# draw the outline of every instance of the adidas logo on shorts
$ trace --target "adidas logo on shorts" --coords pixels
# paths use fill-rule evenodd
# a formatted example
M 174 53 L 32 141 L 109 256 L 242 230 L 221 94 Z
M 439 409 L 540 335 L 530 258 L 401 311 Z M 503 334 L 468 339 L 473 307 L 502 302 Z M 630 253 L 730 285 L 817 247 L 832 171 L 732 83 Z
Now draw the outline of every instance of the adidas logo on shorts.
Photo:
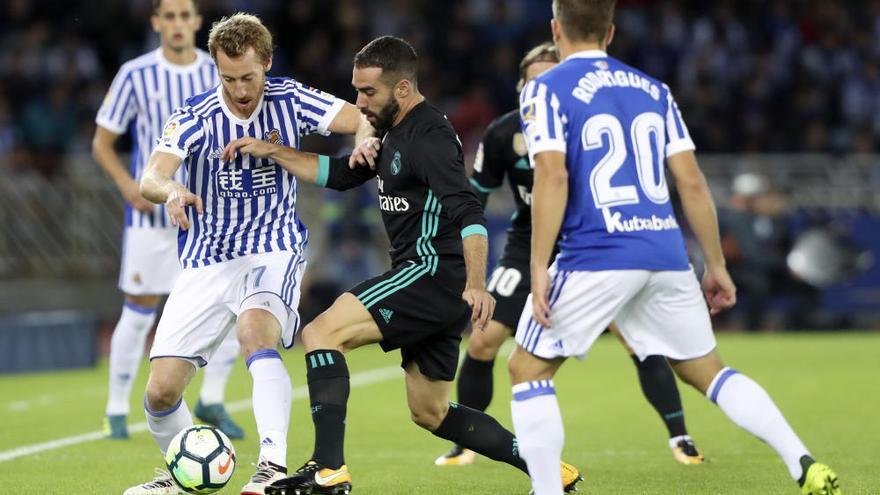
M 391 322 L 390 321 L 393 315 L 393 311 L 385 308 L 381 308 L 383 309 L 379 309 L 379 312 L 381 316 L 382 316 L 386 323 L 386 324 Z

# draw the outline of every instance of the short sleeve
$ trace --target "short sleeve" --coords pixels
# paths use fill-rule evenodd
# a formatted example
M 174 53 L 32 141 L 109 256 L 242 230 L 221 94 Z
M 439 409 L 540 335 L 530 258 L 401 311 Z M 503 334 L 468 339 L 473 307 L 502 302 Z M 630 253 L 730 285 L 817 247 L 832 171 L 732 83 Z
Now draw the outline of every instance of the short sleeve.
M 170 153 L 184 159 L 192 154 L 202 145 L 204 134 L 202 120 L 189 112 L 184 108 L 174 112 L 164 125 L 161 136 L 158 140 L 155 150 Z
M 295 99 L 297 103 L 296 115 L 301 135 L 316 133 L 323 135 L 330 135 L 329 126 L 346 102 L 330 94 L 295 81 L 295 88 L 296 94 Z
M 498 128 L 494 125 L 489 127 L 480 143 L 474 160 L 473 173 L 470 182 L 474 189 L 480 193 L 487 194 L 499 188 L 503 183 L 505 172 L 505 167 L 501 144 L 495 130 Z
M 520 96 L 520 117 L 524 135 L 528 149 L 530 161 L 534 162 L 535 155 L 547 151 L 567 152 L 567 143 L 565 137 L 565 129 L 566 119 L 560 112 L 560 101 L 545 83 L 533 80 L 524 87 Z
M 665 157 L 668 157 L 683 151 L 695 150 L 695 145 L 692 140 L 681 113 L 668 87 L 664 85 L 667 95 L 666 128 Z
M 123 68 L 116 75 L 107 93 L 97 114 L 95 122 L 100 126 L 117 134 L 124 134 L 136 112 L 136 105 L 133 82 L 130 71 Z

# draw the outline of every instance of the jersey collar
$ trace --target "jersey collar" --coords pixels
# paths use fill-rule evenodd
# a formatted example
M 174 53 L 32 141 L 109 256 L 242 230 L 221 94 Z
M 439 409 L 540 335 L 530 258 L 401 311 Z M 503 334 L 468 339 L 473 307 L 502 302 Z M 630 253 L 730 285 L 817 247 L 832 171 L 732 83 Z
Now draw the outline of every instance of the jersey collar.
M 204 57 L 202 52 L 197 49 L 195 50 L 196 56 L 195 60 L 188 64 L 181 65 L 173 63 L 166 58 L 165 57 L 162 51 L 161 45 L 156 51 L 159 65 L 168 70 L 175 73 L 187 73 L 191 72 L 204 63 Z
M 259 115 L 261 112 L 266 92 L 265 83 L 263 91 L 260 96 L 259 100 L 253 112 L 247 119 L 243 119 L 234 114 L 228 107 L 223 95 L 223 86 L 221 82 L 217 87 L 216 91 L 220 106 L 223 112 L 232 122 L 245 127 L 249 126 Z
M 586 50 L 574 53 L 568 56 L 566 60 L 570 59 L 579 58 L 585 58 L 589 59 L 596 58 L 605 58 L 608 56 L 606 52 L 598 49 L 591 50 Z

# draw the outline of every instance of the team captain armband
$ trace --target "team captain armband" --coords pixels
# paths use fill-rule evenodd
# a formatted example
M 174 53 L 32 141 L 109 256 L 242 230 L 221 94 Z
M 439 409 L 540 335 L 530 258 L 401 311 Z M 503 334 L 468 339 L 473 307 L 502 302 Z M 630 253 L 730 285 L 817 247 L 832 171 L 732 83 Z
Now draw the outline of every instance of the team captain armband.
M 488 237 L 488 233 L 486 228 L 482 225 L 478 224 L 473 224 L 466 227 L 461 230 L 461 238 L 463 239 L 468 237 L 472 235 L 480 235 Z

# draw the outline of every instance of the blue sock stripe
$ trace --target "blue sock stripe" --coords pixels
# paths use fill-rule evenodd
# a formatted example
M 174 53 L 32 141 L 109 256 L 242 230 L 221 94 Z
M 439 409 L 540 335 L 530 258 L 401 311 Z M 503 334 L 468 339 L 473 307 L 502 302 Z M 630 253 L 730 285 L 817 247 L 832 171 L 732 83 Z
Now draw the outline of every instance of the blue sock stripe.
M 157 308 L 153 307 L 148 307 L 139 305 L 129 301 L 125 301 L 124 307 L 137 313 L 144 315 L 151 315 L 155 313 Z
M 173 406 L 170 409 L 162 411 L 154 411 L 150 409 L 148 405 L 146 396 L 144 396 L 144 401 L 143 406 L 148 415 L 155 417 L 165 417 L 175 412 L 180 407 L 183 402 L 182 398 Z
M 555 395 L 555 388 L 552 380 L 537 380 L 518 384 L 513 387 L 513 400 L 518 401 L 524 401 L 536 397 L 546 395 Z
M 324 354 L 320 354 L 320 352 L 317 356 L 319 362 L 322 367 L 326 365 L 326 360 L 325 362 Z
M 329 365 L 333 365 L 335 364 L 331 354 L 329 352 L 325 354 L 325 356 Z
M 736 369 L 728 368 L 722 372 L 720 377 L 717 380 L 710 394 L 710 399 L 713 403 L 717 403 L 717 397 L 723 384 L 733 375 L 739 373 Z
M 313 369 L 318 367 L 317 362 L 314 355 L 310 355 L 309 357 L 311 366 Z
M 262 349 L 255 352 L 250 355 L 247 360 L 246 363 L 247 368 L 249 368 L 253 362 L 262 359 L 277 359 L 281 360 L 281 357 L 278 351 L 274 349 Z

